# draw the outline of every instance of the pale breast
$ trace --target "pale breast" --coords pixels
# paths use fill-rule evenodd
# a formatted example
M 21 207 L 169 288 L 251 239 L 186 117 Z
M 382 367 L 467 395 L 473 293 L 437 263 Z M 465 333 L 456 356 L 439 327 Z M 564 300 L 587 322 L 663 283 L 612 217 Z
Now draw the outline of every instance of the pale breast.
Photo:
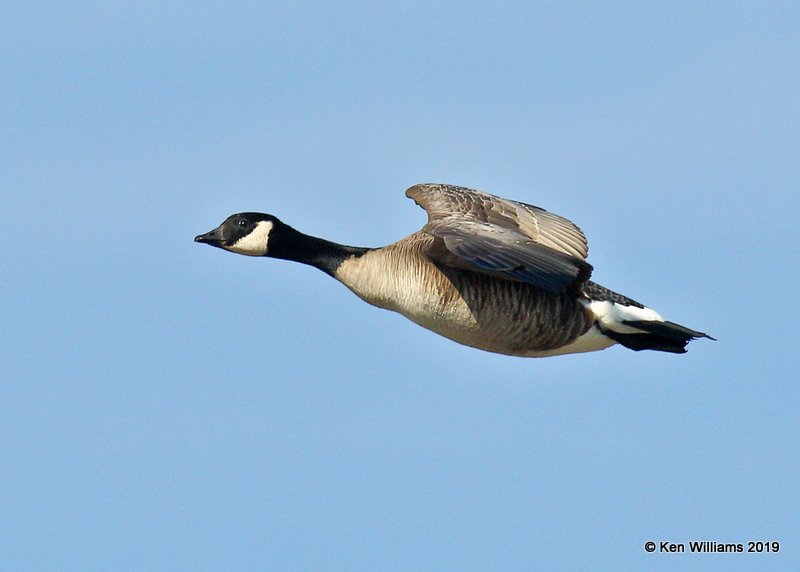
M 425 234 L 420 237 L 413 235 L 414 241 L 407 239 L 343 262 L 336 272 L 335 277 L 361 298 L 372 305 L 398 312 L 422 326 L 449 337 L 477 330 L 477 324 L 469 308 L 445 274 L 420 252 L 418 238 L 426 239 Z

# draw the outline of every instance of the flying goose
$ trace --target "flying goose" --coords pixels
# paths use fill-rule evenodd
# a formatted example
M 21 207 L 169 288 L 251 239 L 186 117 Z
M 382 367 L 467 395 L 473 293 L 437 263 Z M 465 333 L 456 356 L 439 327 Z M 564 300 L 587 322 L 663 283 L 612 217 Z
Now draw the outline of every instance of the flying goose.
M 461 344 L 497 353 L 531 358 L 601 350 L 618 343 L 630 349 L 684 353 L 688 341 L 708 335 L 668 321 L 652 309 L 589 280 L 593 267 L 587 263 L 588 245 L 584 234 L 573 222 L 538 207 L 462 187 L 444 184 L 419 184 L 408 189 L 405 194 L 428 212 L 428 221 L 421 230 L 394 243 L 380 248 L 351 247 L 303 234 L 269 214 L 248 212 L 231 215 L 218 228 L 196 237 L 195 241 L 245 255 L 286 259 L 314 266 L 335 278 L 368 303 L 400 313 L 417 324 Z

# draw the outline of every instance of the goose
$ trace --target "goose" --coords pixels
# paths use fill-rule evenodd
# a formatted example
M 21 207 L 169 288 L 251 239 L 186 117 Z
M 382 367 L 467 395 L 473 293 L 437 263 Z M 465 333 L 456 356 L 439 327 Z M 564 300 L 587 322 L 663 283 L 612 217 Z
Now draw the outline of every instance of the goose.
M 283 259 L 314 266 L 342 283 L 360 298 L 377 307 L 395 311 L 419 325 L 456 342 L 490 352 L 523 357 L 541 357 L 601 350 L 619 343 L 628 349 L 683 353 L 689 341 L 712 336 L 668 321 L 651 308 L 589 280 L 593 267 L 587 262 L 588 246 L 584 233 L 573 222 L 536 206 L 449 184 L 418 184 L 404 193 L 426 211 L 429 219 L 422 229 L 392 244 L 377 248 L 347 246 L 299 232 L 273 215 L 255 212 L 232 214 L 219 227 L 196 237 L 195 241 L 243 255 Z

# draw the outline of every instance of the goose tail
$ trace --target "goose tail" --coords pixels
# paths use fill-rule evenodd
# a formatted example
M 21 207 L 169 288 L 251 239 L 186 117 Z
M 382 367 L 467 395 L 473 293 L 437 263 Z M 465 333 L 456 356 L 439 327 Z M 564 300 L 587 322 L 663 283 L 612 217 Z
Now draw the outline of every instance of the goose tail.
M 685 353 L 687 344 L 691 341 L 700 338 L 716 339 L 709 335 L 669 321 L 623 320 L 623 325 L 639 330 L 634 333 L 624 333 L 615 331 L 611 329 L 601 329 L 605 335 L 624 346 L 635 351 L 650 350 L 678 353 Z
M 674 353 L 685 353 L 687 344 L 691 341 L 699 338 L 716 339 L 707 334 L 664 319 L 655 311 L 633 300 L 592 283 L 588 291 L 584 293 L 590 297 L 589 308 L 594 316 L 596 325 L 604 335 L 627 348 L 637 351 L 650 350 Z

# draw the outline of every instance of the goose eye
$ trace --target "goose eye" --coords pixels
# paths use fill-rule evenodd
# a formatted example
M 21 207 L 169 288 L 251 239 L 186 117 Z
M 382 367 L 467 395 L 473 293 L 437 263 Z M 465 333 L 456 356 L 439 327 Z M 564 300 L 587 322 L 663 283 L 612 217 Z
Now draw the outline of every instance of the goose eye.
M 237 224 L 239 225 L 237 226 L 243 227 L 247 226 L 247 221 L 243 220 L 239 220 Z

